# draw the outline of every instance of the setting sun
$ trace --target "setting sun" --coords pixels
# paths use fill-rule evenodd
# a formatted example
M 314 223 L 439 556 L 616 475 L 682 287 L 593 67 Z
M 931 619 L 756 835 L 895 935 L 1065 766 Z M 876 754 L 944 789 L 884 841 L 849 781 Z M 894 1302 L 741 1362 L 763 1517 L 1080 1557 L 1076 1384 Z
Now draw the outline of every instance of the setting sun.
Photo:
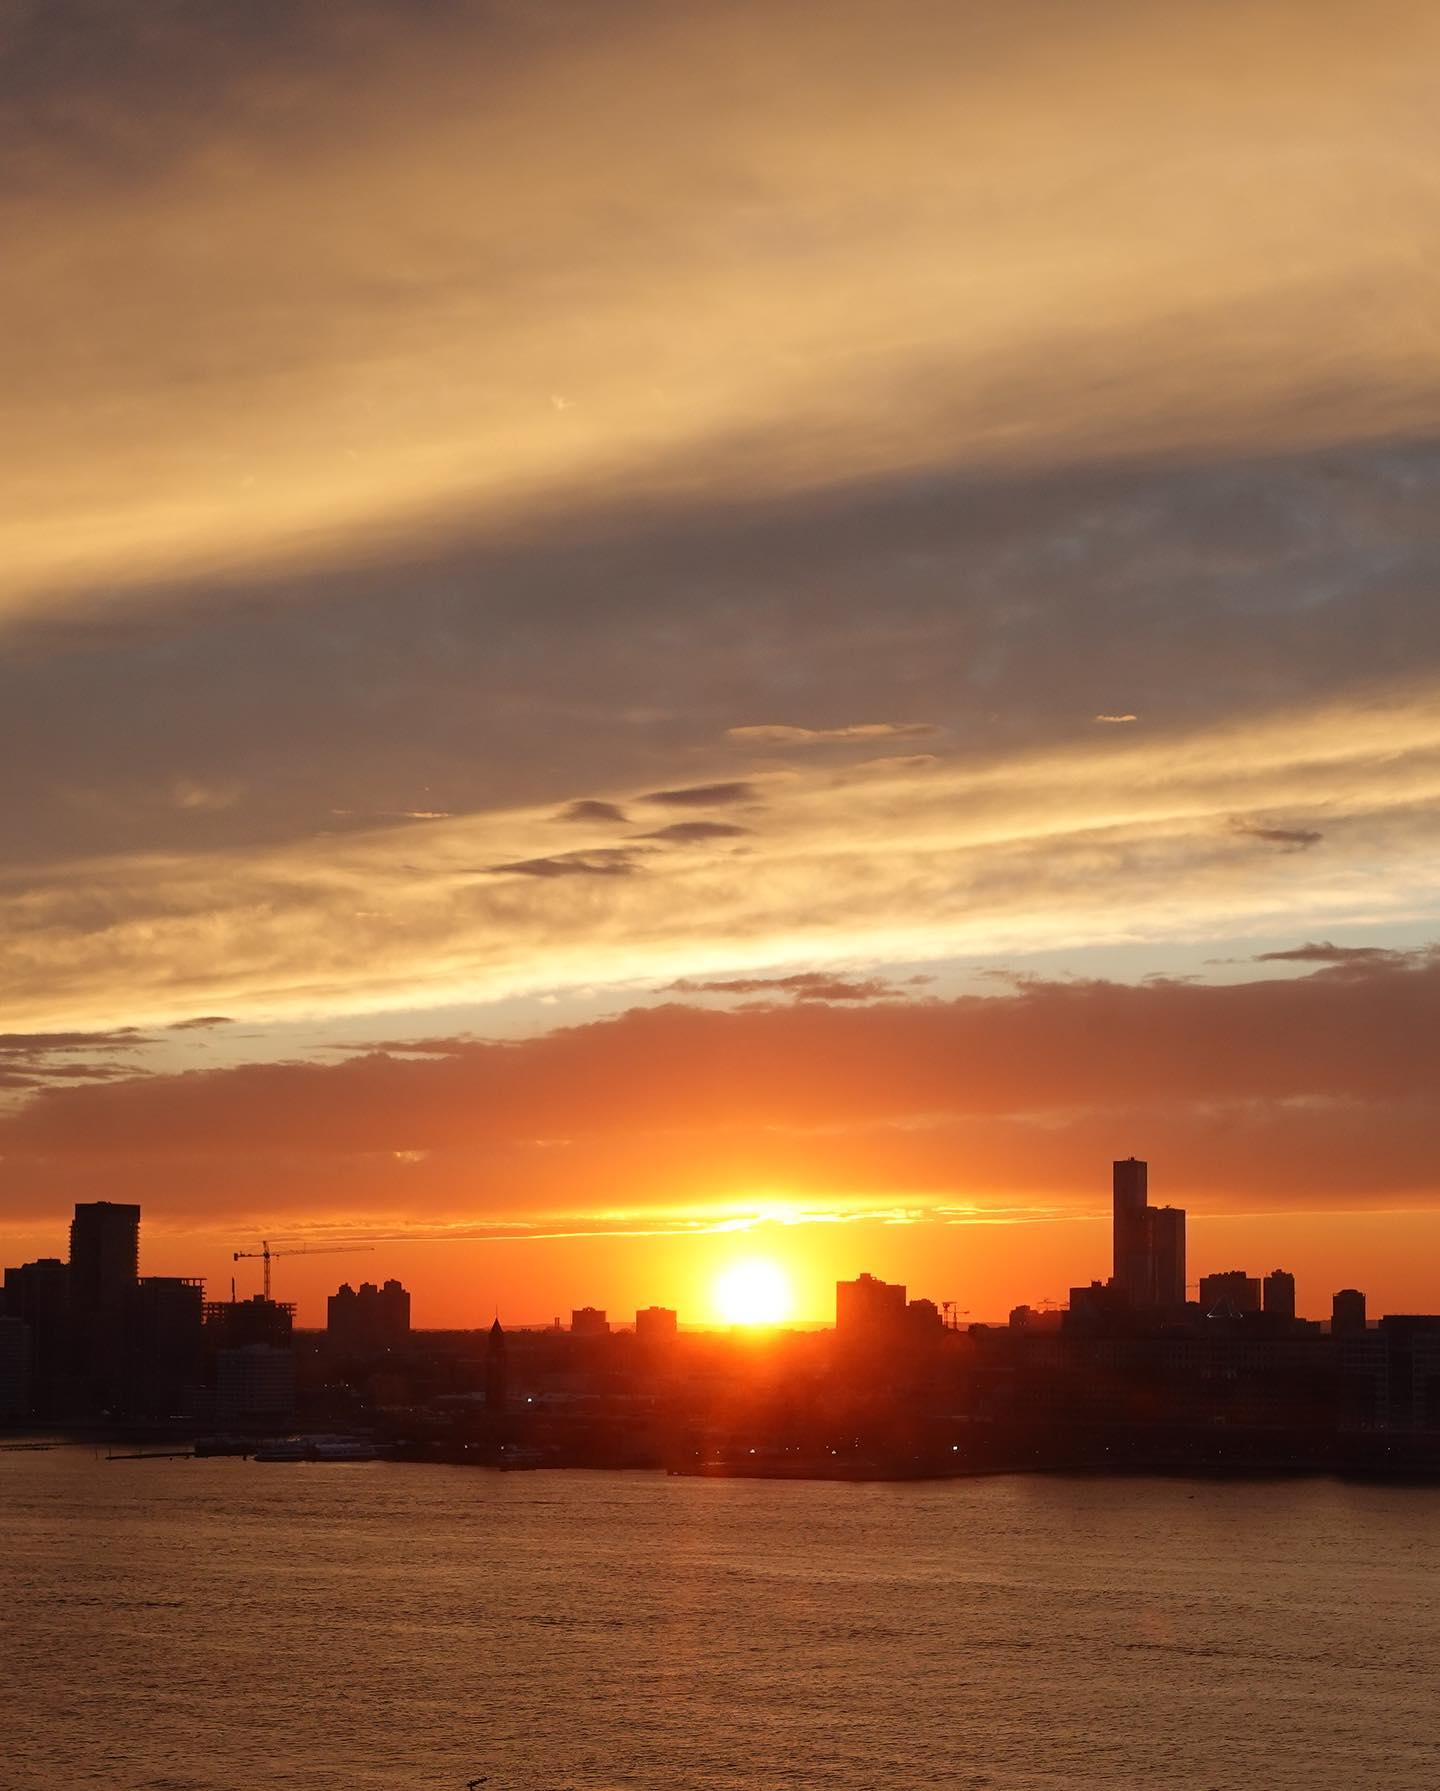
M 769 1325 L 781 1322 L 790 1315 L 793 1305 L 792 1288 L 784 1271 L 771 1260 L 749 1259 L 734 1264 L 725 1270 L 716 1281 L 713 1297 L 716 1310 L 725 1321 L 733 1325 Z

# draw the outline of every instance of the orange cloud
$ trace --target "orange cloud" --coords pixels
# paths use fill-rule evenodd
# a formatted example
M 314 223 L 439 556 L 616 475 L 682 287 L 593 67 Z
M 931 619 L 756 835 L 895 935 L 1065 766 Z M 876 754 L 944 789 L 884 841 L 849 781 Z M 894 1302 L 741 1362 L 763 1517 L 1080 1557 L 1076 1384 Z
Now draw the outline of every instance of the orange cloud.
M 1440 1195 L 1434 1172 L 1440 959 L 1433 951 L 1242 985 L 1022 982 L 1008 995 L 846 1005 L 810 1001 L 729 1011 L 670 1005 L 512 1043 L 433 1040 L 367 1052 L 340 1063 L 275 1063 L 38 1092 L 0 1125 L 0 1146 L 16 1196 L 89 1185 L 102 1164 L 107 1187 L 142 1186 L 169 1212 L 251 1211 L 528 1219 L 648 1213 L 712 1217 L 755 1209 L 758 1190 L 779 1188 L 823 1211 L 899 1203 L 925 1211 L 1022 1202 L 1095 1204 L 1098 1166 L 1130 1148 L 1162 1164 L 1166 1188 L 1223 1212 L 1307 1205 L 1432 1204 Z

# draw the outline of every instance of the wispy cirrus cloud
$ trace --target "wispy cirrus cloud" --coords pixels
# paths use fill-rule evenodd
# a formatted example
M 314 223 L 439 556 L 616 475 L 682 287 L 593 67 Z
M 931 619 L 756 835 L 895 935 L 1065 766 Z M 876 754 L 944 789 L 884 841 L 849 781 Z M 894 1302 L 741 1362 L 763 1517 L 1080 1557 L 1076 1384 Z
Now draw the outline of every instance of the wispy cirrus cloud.
M 1305 851 L 1321 843 L 1325 836 L 1320 829 L 1269 824 L 1253 820 L 1237 819 L 1231 822 L 1233 831 L 1238 835 L 1289 851 Z
M 785 725 L 746 725 L 727 729 L 727 738 L 738 744 L 761 746 L 806 746 L 836 744 L 870 744 L 888 739 L 929 738 L 940 731 L 933 723 L 868 723 L 819 728 Z
M 678 844 L 696 844 L 719 840 L 733 839 L 749 835 L 754 830 L 737 824 L 707 821 L 674 822 L 664 827 L 643 833 L 638 837 Z
M 1416 954 L 1391 948 L 1372 946 L 1343 946 L 1327 941 L 1305 943 L 1297 947 L 1271 951 L 1257 954 L 1254 961 L 1262 963 L 1295 963 L 1325 967 L 1331 970 L 1369 972 L 1388 965 L 1401 965 L 1415 960 Z
M 681 978 L 665 986 L 667 991 L 680 994 L 714 994 L 750 996 L 776 1000 L 843 1002 L 869 1001 L 897 997 L 900 992 L 894 985 L 878 978 L 849 978 L 833 972 L 793 972 L 787 975 L 716 978 Z
M 594 823 L 614 825 L 628 825 L 628 817 L 620 806 L 612 802 L 589 798 L 573 800 L 554 817 L 557 821 L 576 823 Z
M 489 867 L 493 875 L 514 875 L 543 879 L 574 877 L 616 877 L 633 875 L 640 867 L 637 854 L 639 849 L 616 847 L 572 852 L 502 863 Z
M 414 829 L 379 829 L 254 850 L 123 856 L 0 879 L 0 963 L 13 1027 L 167 1019 L 178 1009 L 253 1018 L 494 998 L 522 991 L 753 972 L 764 965 L 976 955 L 1288 928 L 1309 933 L 1434 911 L 1440 768 L 1440 707 L 1418 688 L 1381 706 L 1336 707 L 1158 739 L 1123 738 L 971 764 L 954 759 L 925 773 L 817 766 L 769 792 L 766 826 L 734 851 L 668 852 L 658 840 L 554 853 L 553 809 L 483 812 Z M 1324 853 L 1265 849 L 1229 824 L 1237 813 L 1286 815 L 1286 832 L 1299 831 L 1318 790 L 1323 792 Z M 729 780 L 701 786 L 707 807 L 749 786 Z M 1377 853 L 1388 866 L 1383 890 L 1372 877 Z
M 639 800 L 667 807 L 692 808 L 725 807 L 756 800 L 760 789 L 754 782 L 733 780 L 653 791 Z

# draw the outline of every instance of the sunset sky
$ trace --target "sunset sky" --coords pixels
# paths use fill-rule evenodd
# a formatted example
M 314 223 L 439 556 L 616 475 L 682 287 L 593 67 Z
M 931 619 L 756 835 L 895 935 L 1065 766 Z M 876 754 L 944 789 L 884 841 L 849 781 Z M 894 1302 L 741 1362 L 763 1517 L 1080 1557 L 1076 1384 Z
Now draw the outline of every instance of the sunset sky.
M 140 1200 L 143 1270 L 260 1285 L 232 1250 L 365 1240 L 370 1255 L 276 1264 L 276 1290 L 314 1324 L 337 1281 L 402 1277 L 423 1327 L 662 1303 L 709 1323 L 716 1278 L 742 1257 L 782 1264 L 803 1317 L 829 1316 L 835 1276 L 866 1268 L 983 1319 L 1109 1272 L 1109 1160 L 1148 1157 L 1153 1199 L 1190 1209 L 1190 1270 L 1293 1268 L 1307 1315 L 1352 1283 L 1380 1310 L 1440 1310 L 1440 209 L 1439 9 L 1420 0 L 1013 0 L 344 0 L 0 0 L 0 485 L 0 1257 L 61 1256 L 75 1199 Z

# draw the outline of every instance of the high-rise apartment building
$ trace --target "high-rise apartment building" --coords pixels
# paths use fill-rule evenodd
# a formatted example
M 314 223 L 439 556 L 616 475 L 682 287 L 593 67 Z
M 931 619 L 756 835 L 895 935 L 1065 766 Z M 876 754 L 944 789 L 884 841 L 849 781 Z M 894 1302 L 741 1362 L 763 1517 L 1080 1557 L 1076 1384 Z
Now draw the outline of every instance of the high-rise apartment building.
M 867 1273 L 863 1273 L 853 1281 L 836 1283 L 836 1333 L 843 1338 L 860 1338 L 902 1331 L 906 1321 L 907 1288 L 899 1284 L 889 1284 Z
M 1183 1307 L 1186 1296 L 1186 1215 L 1184 1209 L 1168 1207 L 1147 1209 L 1150 1245 L 1152 1300 L 1156 1307 L 1166 1309 Z
M 358 1291 L 345 1283 L 327 1301 L 327 1339 L 333 1347 L 357 1353 L 373 1353 L 406 1346 L 410 1336 L 410 1294 L 397 1279 L 389 1279 L 379 1289 L 372 1283 L 363 1283 Z
M 71 1309 L 77 1316 L 117 1310 L 134 1287 L 138 1277 L 139 1206 L 101 1201 L 76 1205 L 70 1230 L 69 1293 Z
M 45 1258 L 5 1269 L 0 1303 L 6 1315 L 25 1324 L 29 1334 L 31 1415 L 40 1418 L 53 1418 L 63 1414 L 69 1405 L 68 1382 L 72 1366 L 68 1266 L 57 1258 Z
M 1276 1269 L 1265 1276 L 1262 1285 L 1262 1308 L 1265 1314 L 1280 1320 L 1294 1320 L 1296 1313 L 1295 1278 L 1293 1274 L 1284 1270 Z
M 138 1281 L 139 1206 L 102 1201 L 76 1204 L 70 1231 L 69 1288 L 72 1364 L 82 1407 L 117 1414 L 126 1410 L 131 1391 L 129 1369 L 132 1306 Z

